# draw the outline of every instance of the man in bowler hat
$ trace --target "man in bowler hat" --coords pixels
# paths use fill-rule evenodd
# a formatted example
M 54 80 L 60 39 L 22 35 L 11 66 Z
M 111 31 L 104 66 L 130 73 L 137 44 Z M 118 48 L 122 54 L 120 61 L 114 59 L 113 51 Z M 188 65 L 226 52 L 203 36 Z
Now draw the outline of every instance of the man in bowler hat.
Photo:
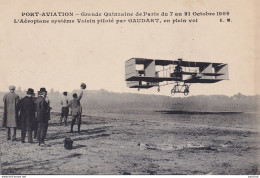
M 41 88 L 39 92 L 38 90 L 38 96 L 36 100 L 37 118 L 38 126 L 38 130 L 37 137 L 39 145 L 44 144 L 45 144 L 44 141 L 47 131 L 49 118 L 49 113 L 48 115 L 49 109 L 49 105 L 46 101 L 45 97 L 47 93 L 46 89 L 45 88 Z
M 18 119 L 19 105 L 18 107 L 19 101 L 19 96 L 14 92 L 15 90 L 15 86 L 11 85 L 9 88 L 10 92 L 4 95 L 3 99 L 4 105 L 4 110 L 2 123 L 2 127 L 6 127 L 6 134 L 7 140 L 10 140 L 15 141 L 16 139 L 16 128 L 18 125 Z
M 20 104 L 20 108 L 21 126 L 21 142 L 25 144 L 25 140 L 26 134 L 27 132 L 28 142 L 28 143 L 32 143 L 33 142 L 32 135 L 33 126 L 35 118 L 35 105 L 33 96 L 34 90 L 30 88 L 29 88 L 27 92 L 27 95 L 23 98 L 21 100 L 19 106 Z

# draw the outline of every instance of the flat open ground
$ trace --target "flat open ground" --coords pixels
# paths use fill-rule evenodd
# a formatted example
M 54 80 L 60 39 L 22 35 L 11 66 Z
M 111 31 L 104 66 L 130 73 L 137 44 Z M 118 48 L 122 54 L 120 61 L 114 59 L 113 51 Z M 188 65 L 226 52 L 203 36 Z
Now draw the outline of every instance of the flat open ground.
M 45 146 L 38 146 L 36 139 L 33 144 L 23 143 L 19 142 L 20 136 L 20 131 L 18 131 L 18 141 L 12 142 L 5 140 L 5 130 L 1 128 L 0 133 L 2 174 L 119 174 L 178 174 L 199 175 L 211 174 L 215 175 L 224 174 L 243 174 L 247 175 L 260 174 L 260 133 L 257 127 L 259 126 L 259 115 L 252 113 L 208 113 L 155 111 L 151 109 L 135 109 L 131 110 L 121 110 L 109 112 L 94 110 L 87 110 L 83 118 L 82 131 L 80 134 L 76 133 L 68 133 L 71 127 L 58 126 L 59 117 L 59 113 L 53 112 L 49 127 L 47 138 Z M 66 150 L 63 146 L 63 141 L 65 137 L 70 137 L 74 141 L 72 150 Z

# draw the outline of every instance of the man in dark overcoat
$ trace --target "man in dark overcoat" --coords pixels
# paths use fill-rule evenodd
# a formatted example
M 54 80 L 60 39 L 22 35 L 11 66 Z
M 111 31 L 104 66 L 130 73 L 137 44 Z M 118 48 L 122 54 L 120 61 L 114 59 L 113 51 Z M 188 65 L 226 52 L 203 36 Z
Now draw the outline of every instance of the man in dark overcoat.
M 19 100 L 19 96 L 14 92 L 15 90 L 15 86 L 11 85 L 9 88 L 10 92 L 4 95 L 3 99 L 4 105 L 4 110 L 2 123 L 2 127 L 6 127 L 6 136 L 7 140 L 11 140 L 12 138 L 12 141 L 16 140 L 16 128 L 18 125 L 18 114 L 19 110 L 18 106 Z
M 25 143 L 25 138 L 27 132 L 28 142 L 28 143 L 32 143 L 33 142 L 32 138 L 32 134 L 33 126 L 35 118 L 35 105 L 34 100 L 32 96 L 34 92 L 34 90 L 30 88 L 29 88 L 27 92 L 27 95 L 23 98 L 21 100 L 19 106 L 20 104 L 20 109 L 21 127 L 21 142 L 24 143 Z
M 37 97 L 35 97 L 35 93 L 34 92 L 32 96 L 35 106 L 35 116 L 33 124 L 33 133 L 32 131 L 33 135 L 33 138 L 36 139 L 37 137 L 38 125 L 37 118 L 37 114 L 36 101 Z
M 47 102 L 48 106 L 47 112 L 48 122 L 51 118 L 50 113 L 50 112 L 52 108 L 50 106 L 50 101 L 48 97 L 47 96 L 47 90 L 44 88 L 40 88 L 40 92 L 42 92 L 46 102 Z M 45 125 L 43 137 L 44 141 L 45 139 L 47 134 L 48 128 L 48 123 L 47 121 L 47 125 Z
M 36 100 L 37 118 L 38 126 L 38 130 L 37 137 L 39 145 L 44 144 L 45 132 L 45 131 L 48 126 L 48 122 L 49 118 L 48 111 L 49 107 L 47 102 L 46 101 L 44 95 L 45 97 L 45 92 L 43 90 L 39 90 L 41 91 L 38 91 L 38 96 Z

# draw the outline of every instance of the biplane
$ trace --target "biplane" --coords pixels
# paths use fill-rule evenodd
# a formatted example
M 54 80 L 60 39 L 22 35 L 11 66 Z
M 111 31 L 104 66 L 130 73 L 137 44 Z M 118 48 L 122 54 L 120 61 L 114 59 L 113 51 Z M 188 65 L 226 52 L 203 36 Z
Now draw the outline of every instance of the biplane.
M 131 58 L 125 62 L 125 79 L 126 83 L 129 88 L 146 89 L 153 87 L 158 87 L 158 92 L 160 91 L 160 87 L 163 86 L 173 84 L 173 88 L 171 90 L 171 94 L 173 95 L 176 93 L 183 93 L 186 97 L 189 93 L 191 84 L 196 83 L 215 83 L 224 80 L 228 80 L 228 64 L 222 63 L 197 62 L 189 61 L 185 61 L 181 59 L 175 60 L 158 60 L 139 58 Z

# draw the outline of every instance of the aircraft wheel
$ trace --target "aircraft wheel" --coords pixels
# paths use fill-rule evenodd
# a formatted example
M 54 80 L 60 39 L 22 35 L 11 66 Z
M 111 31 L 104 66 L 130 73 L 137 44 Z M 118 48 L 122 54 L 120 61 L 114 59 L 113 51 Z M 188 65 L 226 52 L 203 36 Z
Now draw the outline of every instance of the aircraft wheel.
M 140 88 L 136 89 L 139 91 L 140 91 Z
M 160 92 L 160 87 L 158 87 L 157 91 Z
M 189 93 L 189 91 L 187 87 L 184 91 L 184 95 L 187 96 Z
M 174 96 L 175 94 L 175 86 L 171 91 L 171 95 Z

